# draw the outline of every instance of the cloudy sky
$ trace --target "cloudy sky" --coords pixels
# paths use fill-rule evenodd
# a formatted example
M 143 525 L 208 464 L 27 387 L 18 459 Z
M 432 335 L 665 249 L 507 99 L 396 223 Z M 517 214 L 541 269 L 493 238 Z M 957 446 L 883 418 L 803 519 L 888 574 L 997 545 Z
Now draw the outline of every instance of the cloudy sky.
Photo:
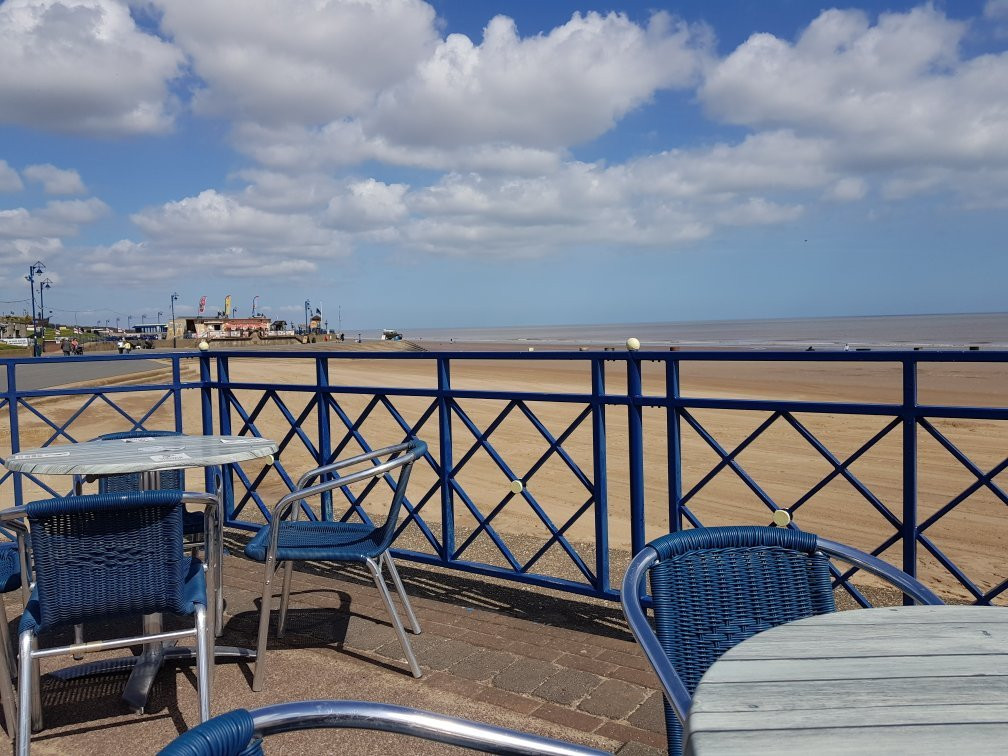
M 57 320 L 82 323 L 166 318 L 172 292 L 178 292 L 177 313 L 193 312 L 202 295 L 214 314 L 229 293 L 239 316 L 257 308 L 277 318 L 302 319 L 305 299 L 345 329 L 596 323 L 839 315 L 1003 311 L 1008 278 L 1008 0 L 951 0 L 926 3 L 857 0 L 828 9 L 802 0 L 548 2 L 456 0 L 3 0 L 0 11 L 0 311 L 20 313 L 29 308 L 28 266 L 40 259 L 52 284 L 44 300 Z

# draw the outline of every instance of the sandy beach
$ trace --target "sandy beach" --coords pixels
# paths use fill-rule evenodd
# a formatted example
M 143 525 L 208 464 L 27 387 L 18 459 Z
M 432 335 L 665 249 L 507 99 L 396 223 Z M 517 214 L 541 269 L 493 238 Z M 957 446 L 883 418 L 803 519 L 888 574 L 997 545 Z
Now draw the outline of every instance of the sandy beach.
M 897 367 L 884 364 L 777 363 L 685 363 L 682 370 L 683 396 L 878 402 L 898 402 L 901 386 Z M 556 455 L 529 475 L 550 444 L 519 409 L 514 409 L 486 438 L 557 527 L 563 527 L 587 565 L 594 566 L 595 521 L 592 508 L 574 522 L 568 522 L 587 502 L 591 493 Z M 456 482 L 475 508 L 485 514 L 499 509 L 491 524 L 520 560 L 530 558 L 548 537 L 548 529 L 523 499 L 510 493 L 511 478 L 493 462 L 461 419 L 453 419 L 453 455 L 456 465 L 477 447 L 457 473 Z M 1001 500 L 982 487 L 927 531 L 927 537 L 984 589 L 999 583 L 1007 574 L 1008 529 Z M 786 422 L 779 419 L 736 460 L 774 501 L 789 508 L 834 468 Z M 452 363 L 452 386 L 459 389 L 586 394 L 592 382 L 587 362 L 458 360 Z M 869 550 L 878 546 L 896 531 L 851 483 L 838 476 L 794 512 L 799 527 Z M 1008 382 L 1003 366 L 947 363 L 925 366 L 920 371 L 920 403 L 1003 406 Z M 626 408 L 610 407 L 606 411 L 607 493 L 610 548 L 626 554 L 630 543 Z M 733 471 L 724 468 L 687 503 L 704 525 L 769 523 L 768 509 Z M 437 381 L 433 360 L 368 359 L 330 359 L 329 378 L 331 386 L 435 388 Z M 919 519 L 923 520 L 975 482 L 975 477 L 923 429 L 919 431 Z M 315 395 L 282 388 L 315 384 L 315 362 L 292 353 L 284 361 L 243 358 L 238 350 L 230 361 L 231 381 L 269 383 L 295 418 Z M 669 491 L 665 410 L 651 407 L 644 412 L 645 484 L 647 538 L 667 531 Z M 897 428 L 850 466 L 850 473 L 898 518 L 902 518 L 902 430 Z M 842 462 L 891 420 L 884 417 L 808 414 L 796 418 Z M 996 422 L 935 420 L 933 424 L 985 472 L 1002 461 L 1008 446 L 1008 429 Z M 361 418 L 372 396 L 336 391 L 334 395 L 348 422 L 357 425 L 372 447 L 398 442 L 404 434 L 387 409 L 379 405 Z M 690 413 L 727 452 L 731 450 L 767 418 L 768 413 L 697 410 Z M 687 493 L 719 462 L 719 457 L 688 423 L 682 423 L 682 492 Z M 411 481 L 410 499 L 435 535 L 440 529 L 440 495 L 432 467 L 419 464 Z M 390 397 L 396 409 L 439 458 L 437 412 L 420 421 L 433 401 L 428 397 Z M 69 427 L 74 440 L 128 427 L 126 420 L 102 401 L 92 403 Z M 583 403 L 531 402 L 527 406 L 556 438 L 586 409 Z M 931 587 L 953 599 L 968 596 L 936 559 L 919 548 L 919 574 Z M 562 444 L 573 463 L 592 479 L 592 425 L 588 417 Z M 508 403 L 503 400 L 460 399 L 459 406 L 480 434 L 485 433 Z M 269 402 L 254 418 L 257 433 L 280 441 L 290 436 L 290 427 L 277 407 Z M 46 443 L 53 430 L 23 408 L 19 414 L 22 449 Z M 285 470 L 293 479 L 314 464 L 296 436 L 279 456 Z M 574 578 L 577 574 L 568 557 L 556 545 L 531 569 Z M 57 424 L 66 423 L 85 400 L 69 397 L 42 400 L 41 410 Z M 458 546 L 478 524 L 460 493 L 454 495 Z M 122 405 L 134 418 L 143 415 L 156 401 L 149 392 L 123 394 Z M 198 433 L 201 427 L 198 393 L 185 392 L 184 429 Z M 257 488 L 268 505 L 286 491 L 276 470 L 270 470 Z M 644 364 L 644 393 L 664 393 L 664 371 L 659 363 Z M 485 533 L 462 556 L 503 564 Z M 605 373 L 609 393 L 625 391 L 624 364 L 610 362 Z M 168 402 L 144 424 L 151 428 L 171 428 L 174 419 Z M 400 545 L 432 551 L 418 528 L 411 524 Z M 262 392 L 240 389 L 236 395 L 247 412 L 254 411 Z M 346 439 L 345 425 L 335 410 L 331 417 L 334 448 Z M 313 444 L 318 438 L 318 422 L 312 410 L 301 427 Z M 9 453 L 9 427 L 0 425 L 0 454 Z M 26 500 L 47 495 L 40 487 L 25 481 Z M 68 481 L 49 477 L 45 482 L 59 492 L 68 488 Z M 4 506 L 12 503 L 12 485 L 0 486 Z M 901 556 L 897 545 L 883 555 L 897 565 Z M 254 481 L 260 467 L 251 463 L 243 467 Z M 259 520 L 250 503 L 242 517 Z M 232 415 L 233 433 L 242 427 L 237 413 Z M 359 450 L 350 440 L 341 457 Z M 199 473 L 188 473 L 190 483 L 202 483 Z

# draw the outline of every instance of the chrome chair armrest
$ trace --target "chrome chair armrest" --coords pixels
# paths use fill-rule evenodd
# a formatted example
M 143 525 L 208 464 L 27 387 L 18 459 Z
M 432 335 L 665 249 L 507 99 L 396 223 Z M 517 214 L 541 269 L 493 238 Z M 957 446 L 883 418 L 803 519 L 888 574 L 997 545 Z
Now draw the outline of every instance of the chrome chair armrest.
M 681 723 L 685 724 L 687 714 L 691 705 L 692 697 L 665 653 L 649 622 L 638 598 L 645 575 L 658 559 L 658 552 L 650 546 L 645 546 L 632 561 L 625 574 L 621 587 L 621 602 L 630 630 L 646 655 L 658 678 L 667 699 Z
M 921 582 L 890 564 L 872 555 L 849 546 L 817 536 L 817 546 L 819 550 L 828 555 L 839 559 L 884 579 L 912 598 L 918 605 L 943 605 L 943 601 Z
M 390 446 L 345 459 L 307 471 L 298 480 L 296 489 L 302 489 L 309 482 L 325 474 L 356 465 L 377 458 L 405 452 L 414 459 L 426 452 L 426 444 L 416 440 L 413 440 Z M 419 446 L 423 446 L 422 451 Z

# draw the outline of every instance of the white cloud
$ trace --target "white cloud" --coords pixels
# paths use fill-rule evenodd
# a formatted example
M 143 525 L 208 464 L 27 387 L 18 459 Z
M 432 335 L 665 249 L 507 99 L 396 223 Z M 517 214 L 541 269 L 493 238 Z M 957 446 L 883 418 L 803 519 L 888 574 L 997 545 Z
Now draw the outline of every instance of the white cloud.
M 902 14 L 882 14 L 873 26 L 861 11 L 824 11 L 793 44 L 764 33 L 752 37 L 711 70 L 699 94 L 711 114 L 728 122 L 750 126 L 792 129 L 801 136 L 816 136 L 834 141 L 833 159 L 868 172 L 885 172 L 926 162 L 970 170 L 991 160 L 1008 161 L 1008 115 L 1004 82 L 1008 80 L 1008 54 L 984 55 L 966 61 L 960 58 L 959 44 L 966 31 L 966 24 L 948 18 L 929 4 Z
M 4 104 L 0 112 L 0 122 L 64 132 L 95 134 L 128 134 L 164 132 L 171 126 L 173 105 L 166 84 L 179 75 L 183 59 L 181 52 L 166 42 L 138 30 L 125 3 L 114 0 L 8 0 L 0 5 L 0 99 Z
M 249 169 L 237 173 L 234 177 L 249 182 L 240 195 L 242 203 L 255 208 L 273 211 L 299 212 L 317 210 L 326 206 L 333 195 L 338 191 L 340 184 L 329 175 L 312 171 L 304 173 L 291 174 L 259 169 Z
M 0 192 L 16 192 L 23 189 L 23 184 L 16 170 L 10 167 L 4 160 L 0 160 Z
M 44 191 L 48 194 L 86 194 L 87 190 L 77 171 L 60 169 L 50 164 L 40 164 L 38 165 L 30 165 L 23 169 L 23 175 L 28 179 L 42 184 Z
M 140 242 L 124 239 L 109 245 L 95 247 L 78 253 L 70 263 L 76 273 L 91 280 L 119 287 L 132 285 L 143 286 L 179 278 L 179 264 L 176 252 L 168 245 L 151 242 Z M 201 269 L 223 271 L 231 278 L 250 278 L 255 279 L 289 277 L 315 272 L 315 265 L 300 260 L 266 259 L 240 247 L 207 252 L 186 264 L 183 270 L 189 274 L 197 274 Z
M 787 206 L 778 204 L 759 197 L 753 197 L 719 211 L 714 216 L 720 224 L 735 226 L 768 225 L 793 221 L 800 217 L 804 208 L 800 206 Z
M 77 235 L 80 226 L 98 219 L 108 212 L 108 207 L 100 200 L 92 198 L 88 200 L 56 201 L 49 202 L 45 207 L 31 211 L 23 207 L 4 210 L 0 210 L 0 238 L 15 239 L 30 239 L 34 237 L 61 237 Z
M 409 186 L 403 184 L 389 184 L 371 179 L 349 183 L 344 192 L 333 197 L 328 205 L 328 218 L 336 226 L 345 230 L 365 230 L 370 228 L 394 225 L 407 218 L 408 212 L 403 199 Z
M 0 263 L 6 266 L 22 266 L 26 272 L 28 267 L 34 261 L 44 257 L 48 259 L 52 255 L 59 253 L 62 249 L 62 242 L 56 238 L 5 239 L 0 234 Z M 15 283 L 18 283 L 18 279 L 14 278 Z
M 563 156 L 557 151 L 517 146 L 512 144 L 464 145 L 444 147 L 405 146 L 393 143 L 381 136 L 368 136 L 359 121 L 338 121 L 317 129 L 295 126 L 271 128 L 249 123 L 241 123 L 233 130 L 236 147 L 270 169 L 308 171 L 324 168 L 341 168 L 372 161 L 389 165 L 447 171 L 454 170 L 471 170 L 515 173 L 528 175 L 558 169 Z
M 419 0 L 346 0 L 337 3 L 308 0 L 164 0 L 158 3 L 163 12 L 162 26 L 192 58 L 194 70 L 207 85 L 196 93 L 194 107 L 199 112 L 268 124 L 322 124 L 369 108 L 378 92 L 408 75 L 418 61 L 429 55 L 437 40 L 434 9 Z
M 829 199 L 839 202 L 850 202 L 859 200 L 865 197 L 868 191 L 868 187 L 867 183 L 864 179 L 857 177 L 845 177 L 838 180 L 827 189 L 824 196 Z
M 206 265 L 208 270 L 227 270 L 229 274 L 244 276 L 268 275 L 292 275 L 297 272 L 315 271 L 320 260 L 330 260 L 346 256 L 350 252 L 346 240 L 339 231 L 323 227 L 318 217 L 303 213 L 271 212 L 243 204 L 235 197 L 209 188 L 198 195 L 144 210 L 131 216 L 132 221 L 148 236 L 149 249 L 167 264 L 176 259 L 179 248 L 197 252 L 196 265 Z
M 659 89 L 688 87 L 695 81 L 709 41 L 707 34 L 675 21 L 666 13 L 656 13 L 644 29 L 617 12 L 604 15 L 592 12 L 585 15 L 575 14 L 570 21 L 544 35 L 521 38 L 512 19 L 500 15 L 491 20 L 478 47 L 465 35 L 454 34 L 447 37 L 407 80 L 381 93 L 376 109 L 364 117 L 367 133 L 382 135 L 395 143 L 446 148 L 453 145 L 505 143 L 550 150 L 577 144 L 606 132 L 625 114 L 649 100 Z

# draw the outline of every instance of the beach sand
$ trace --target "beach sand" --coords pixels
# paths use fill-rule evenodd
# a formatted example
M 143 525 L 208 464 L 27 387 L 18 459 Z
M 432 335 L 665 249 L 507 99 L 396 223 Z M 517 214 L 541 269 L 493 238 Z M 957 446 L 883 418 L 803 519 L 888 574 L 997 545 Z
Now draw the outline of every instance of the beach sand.
M 681 380 L 683 396 L 878 402 L 899 402 L 902 384 L 897 366 L 880 364 L 684 363 Z M 562 527 L 589 568 L 595 569 L 595 515 L 591 506 L 576 521 L 592 494 L 557 454 L 538 465 L 550 443 L 517 407 L 486 438 L 557 528 Z M 550 530 L 524 499 L 510 492 L 511 477 L 490 458 L 460 416 L 453 418 L 453 456 L 457 469 L 455 502 L 456 546 L 462 546 L 478 525 L 464 499 L 485 515 L 498 509 L 491 526 L 522 563 L 535 556 Z M 1003 502 L 982 486 L 926 532 L 928 538 L 984 589 L 997 584 L 1008 575 L 1008 525 Z M 781 506 L 790 507 L 835 468 L 782 418 L 735 458 L 764 492 Z M 850 482 L 838 475 L 794 512 L 797 526 L 870 551 L 895 535 L 895 526 Z M 589 366 L 578 361 L 453 361 L 451 378 L 454 389 L 588 394 L 592 385 Z M 919 400 L 924 404 L 1004 406 L 1008 394 L 1008 375 L 1003 367 L 949 363 L 921 367 Z M 613 554 L 613 584 L 618 584 L 630 547 L 627 408 L 612 405 L 605 410 L 609 544 Z M 687 502 L 691 511 L 705 525 L 770 523 L 768 508 L 731 469 L 723 469 Z M 919 429 L 918 516 L 922 521 L 976 482 L 976 478 L 925 430 Z M 330 359 L 329 382 L 334 387 L 437 387 L 433 360 Z M 644 409 L 646 538 L 668 532 L 669 486 L 665 411 L 659 408 Z M 849 466 L 850 474 L 898 520 L 902 519 L 902 427 L 897 427 Z M 404 432 L 383 404 L 367 409 L 372 396 L 336 390 L 332 392 L 340 410 L 331 412 L 333 448 L 345 442 L 340 457 L 360 451 L 343 424 L 357 425 L 372 448 L 400 441 Z M 232 382 L 269 382 L 295 419 L 316 395 L 282 388 L 315 384 L 315 363 L 312 359 L 253 360 L 236 351 L 229 364 Z M 886 417 L 804 414 L 796 418 L 842 462 L 892 420 Z M 934 425 L 985 473 L 1004 459 L 1008 445 L 1008 426 L 996 422 L 935 420 Z M 279 460 L 292 479 L 314 465 L 309 452 L 272 401 L 254 416 L 259 435 L 287 442 Z M 770 416 L 767 412 L 696 410 L 689 414 L 728 452 Z M 682 490 L 685 495 L 718 464 L 720 457 L 685 420 L 682 426 Z M 439 459 L 437 411 L 429 397 L 390 397 L 397 412 Z M 431 530 L 440 538 L 440 493 L 435 470 L 423 462 L 415 468 L 408 495 Z M 128 421 L 100 400 L 87 407 L 68 429 L 74 440 L 129 427 Z M 531 402 L 527 406 L 555 438 L 562 436 L 585 409 L 584 403 Z M 925 548 L 918 548 L 919 576 L 938 592 L 957 600 L 970 596 Z M 564 439 L 562 449 L 589 480 L 594 478 L 590 416 Z M 485 434 L 508 403 L 503 400 L 460 399 L 458 404 L 479 434 Z M 268 506 L 286 491 L 278 472 L 251 462 L 242 466 L 257 488 Z M 23 407 L 18 413 L 22 449 L 47 443 L 54 430 Z M 32 401 L 59 427 L 85 404 L 80 396 Z M 576 579 L 579 572 L 556 543 L 530 569 Z M 506 565 L 486 533 L 477 534 L 459 557 Z M 115 397 L 132 417 L 141 418 L 164 394 L 128 392 Z M 201 431 L 199 392 L 184 392 L 184 429 Z M 644 364 L 644 394 L 664 393 L 664 369 L 657 363 Z M 626 387 L 624 364 L 610 361 L 606 370 L 607 389 L 616 395 Z M 398 545 L 430 552 L 432 548 L 415 524 L 409 525 Z M 148 428 L 169 428 L 175 425 L 169 400 L 144 421 Z M 235 393 L 247 412 L 254 412 L 262 392 L 241 389 Z M 312 445 L 318 441 L 318 422 L 313 409 L 301 427 Z M 42 498 L 48 492 L 25 479 L 25 499 Z M 59 493 L 69 488 L 68 481 L 51 475 L 42 481 Z M 9 453 L 9 427 L 0 425 L 0 455 Z M 900 545 L 889 548 L 882 557 L 900 565 Z M 0 488 L 3 505 L 13 502 L 10 482 Z M 383 497 L 364 508 L 376 514 L 388 503 Z M 262 520 L 250 502 L 241 517 Z M 202 484 L 202 475 L 187 472 L 189 487 Z M 232 413 L 232 433 L 241 431 L 241 418 Z

